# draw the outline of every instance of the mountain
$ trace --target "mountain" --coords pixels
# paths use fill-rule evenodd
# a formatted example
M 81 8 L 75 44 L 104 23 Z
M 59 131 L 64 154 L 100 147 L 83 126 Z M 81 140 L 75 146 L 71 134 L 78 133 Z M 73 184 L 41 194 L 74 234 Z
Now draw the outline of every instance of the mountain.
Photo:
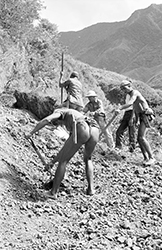
M 91 26 L 79 31 L 73 32 L 60 32 L 60 42 L 65 46 L 66 46 L 73 57 L 94 67 L 104 69 L 128 76 L 135 79 L 143 81 L 156 88 L 156 81 L 158 85 L 158 88 L 162 88 L 155 79 L 161 79 L 162 71 L 162 5 L 151 4 L 148 8 L 135 11 L 126 21 L 110 23 L 99 23 Z

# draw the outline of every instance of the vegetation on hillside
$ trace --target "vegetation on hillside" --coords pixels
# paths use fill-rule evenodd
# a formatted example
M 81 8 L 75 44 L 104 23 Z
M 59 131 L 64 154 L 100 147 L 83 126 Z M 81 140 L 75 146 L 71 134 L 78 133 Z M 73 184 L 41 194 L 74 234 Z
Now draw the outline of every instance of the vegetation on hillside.
M 56 76 L 56 68 L 58 68 L 62 48 L 58 42 L 58 37 L 59 37 L 56 24 L 51 24 L 48 20 L 40 19 L 39 12 L 43 6 L 39 0 L 22 1 L 18 0 L 10 1 L 2 0 L 0 4 L 0 50 L 1 58 L 0 67 L 3 72 L 3 79 L 0 83 L 1 90 L 4 88 L 14 87 L 23 89 L 21 87 L 34 88 L 40 86 L 45 88 L 52 86 L 52 82 Z
M 0 92 L 3 93 L 4 91 L 11 92 L 16 90 L 20 91 L 29 92 L 31 91 L 51 96 L 58 102 L 60 102 L 60 91 L 58 83 L 61 67 L 61 55 L 64 50 L 64 78 L 65 80 L 74 69 L 80 73 L 80 79 L 83 84 L 84 103 L 88 102 L 85 96 L 89 89 L 95 89 L 99 97 L 103 100 L 105 108 L 107 112 L 113 108 L 112 105 L 121 103 L 123 97 L 119 90 L 119 85 L 124 76 L 104 70 L 91 67 L 88 65 L 75 60 L 67 53 L 66 48 L 61 45 L 59 41 L 60 34 L 58 33 L 57 26 L 58 25 L 50 23 L 47 19 L 41 19 L 39 13 L 43 6 L 41 0 L 33 0 L 27 1 L 15 0 L 14 1 L 4 0 L 0 1 L 0 53 L 1 57 L 0 66 Z M 157 114 L 160 116 L 161 98 L 160 92 L 155 91 L 142 82 L 134 81 L 137 88 L 142 92 L 153 108 L 158 110 Z M 158 121 L 158 127 L 161 127 L 161 121 Z M 64 98 L 66 98 L 66 93 L 64 93 Z
M 40 12 L 42 6 L 39 0 L 23 0 L 25 1 L 17 0 L 12 1 L 8 0 L 2 0 L 0 3 L 0 25 L 2 28 L 10 37 L 14 42 L 22 41 L 22 39 L 24 43 L 33 27 L 33 23 L 34 21 L 39 19 L 39 10 Z

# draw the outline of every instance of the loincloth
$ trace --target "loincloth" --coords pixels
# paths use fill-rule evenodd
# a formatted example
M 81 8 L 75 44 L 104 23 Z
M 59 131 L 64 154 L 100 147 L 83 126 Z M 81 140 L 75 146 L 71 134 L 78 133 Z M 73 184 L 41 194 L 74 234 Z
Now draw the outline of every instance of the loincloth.
M 143 112 L 144 113 L 139 113 L 140 123 L 142 120 L 147 128 L 151 127 L 151 124 L 150 124 L 154 119 L 154 115 L 150 114 L 146 114 Z

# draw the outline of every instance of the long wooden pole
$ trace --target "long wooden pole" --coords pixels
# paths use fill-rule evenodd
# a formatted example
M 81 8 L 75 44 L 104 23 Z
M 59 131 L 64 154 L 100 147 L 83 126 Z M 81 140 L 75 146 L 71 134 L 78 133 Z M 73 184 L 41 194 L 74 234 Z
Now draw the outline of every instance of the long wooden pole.
M 63 72 L 64 66 L 64 52 L 62 52 L 61 65 L 61 72 Z M 63 88 L 61 85 L 61 105 L 63 102 Z M 61 75 L 61 77 L 62 77 L 62 76 Z M 61 82 L 61 79 L 60 80 Z

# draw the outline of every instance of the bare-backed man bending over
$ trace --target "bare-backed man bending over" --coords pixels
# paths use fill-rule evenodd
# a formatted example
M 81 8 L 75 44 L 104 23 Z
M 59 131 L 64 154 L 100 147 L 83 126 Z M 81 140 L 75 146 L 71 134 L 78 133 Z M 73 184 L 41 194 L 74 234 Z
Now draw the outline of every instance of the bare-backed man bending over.
M 69 132 L 70 132 L 69 137 L 60 151 L 54 159 L 48 166 L 52 166 L 56 161 L 58 164 L 53 181 L 53 186 L 50 192 L 46 194 L 47 197 L 55 199 L 61 183 L 63 179 L 65 174 L 66 166 L 69 161 L 79 149 L 83 145 L 85 145 L 84 152 L 84 159 L 86 175 L 88 184 L 87 191 L 87 195 L 93 195 L 95 192 L 93 178 L 93 165 L 91 157 L 97 143 L 99 139 L 99 129 L 98 125 L 95 120 L 88 121 L 85 116 L 81 113 L 75 110 L 71 109 L 62 108 L 54 111 L 54 113 L 40 121 L 30 133 L 25 136 L 29 138 L 35 133 L 41 129 L 45 126 L 51 124 L 51 123 L 57 126 L 64 125 Z

